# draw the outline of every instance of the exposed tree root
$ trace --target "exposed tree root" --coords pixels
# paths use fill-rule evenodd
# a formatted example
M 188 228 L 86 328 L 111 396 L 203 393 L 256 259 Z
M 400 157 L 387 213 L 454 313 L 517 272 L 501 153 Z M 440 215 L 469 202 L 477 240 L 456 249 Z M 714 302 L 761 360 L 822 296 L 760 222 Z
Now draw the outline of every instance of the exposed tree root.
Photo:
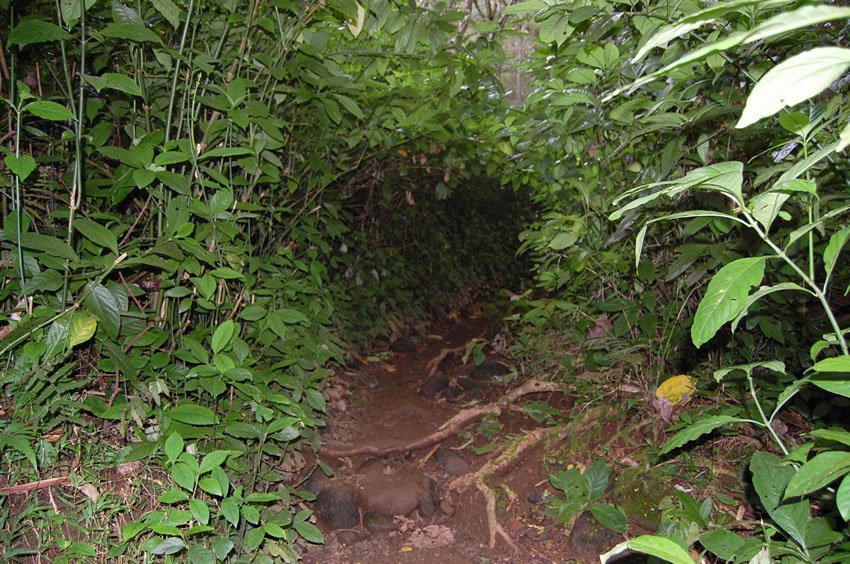
M 361 455 L 382 456 L 416 450 L 430 447 L 455 435 L 459 430 L 492 414 L 498 415 L 505 409 L 522 397 L 533 393 L 562 391 L 562 387 L 555 383 L 542 381 L 538 379 L 532 379 L 508 393 L 496 402 L 487 405 L 466 409 L 459 412 L 434 432 L 426 436 L 406 444 L 386 446 L 366 445 L 354 448 L 334 447 L 324 447 L 319 450 L 321 454 L 330 458 L 342 458 Z
M 475 472 L 456 478 L 449 486 L 450 491 L 461 493 L 473 485 L 482 493 L 486 502 L 486 509 L 489 532 L 489 547 L 494 549 L 497 535 L 504 539 L 516 552 L 518 548 L 510 536 L 498 522 L 496 514 L 496 500 L 493 491 L 486 483 L 486 479 L 506 469 L 525 453 L 543 442 L 560 437 L 565 431 L 563 426 L 537 429 L 521 437 L 515 441 L 495 459 L 488 462 Z
M 442 348 L 439 354 L 426 363 L 426 367 L 429 371 L 429 376 L 433 375 L 438 370 L 441 363 L 450 355 L 465 352 L 466 348 L 466 344 L 461 346 L 452 348 Z

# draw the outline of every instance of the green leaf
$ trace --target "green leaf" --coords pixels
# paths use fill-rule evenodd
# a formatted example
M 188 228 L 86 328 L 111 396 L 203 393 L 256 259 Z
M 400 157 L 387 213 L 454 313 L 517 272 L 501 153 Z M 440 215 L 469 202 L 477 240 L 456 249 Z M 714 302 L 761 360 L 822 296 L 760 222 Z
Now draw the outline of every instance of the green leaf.
M 838 488 L 836 494 L 835 499 L 837 507 L 842 518 L 846 521 L 850 521 L 850 476 L 845 476 Z
M 235 528 L 239 522 L 239 505 L 235 498 L 229 497 L 221 501 L 220 511 L 227 521 Z
M 654 535 L 642 535 L 619 544 L 604 554 L 600 556 L 601 563 L 606 563 L 614 557 L 630 549 L 636 551 L 656 557 L 675 564 L 694 564 L 693 560 L 685 549 L 675 542 L 667 538 Z
M 836 442 L 849 446 L 850 446 L 850 432 L 839 428 L 830 428 L 828 429 L 816 429 L 808 434 L 813 438 Z
M 196 404 L 185 403 L 176 406 L 166 411 L 167 415 L 174 420 L 192 425 L 212 425 L 217 422 L 217 418 L 214 412 L 207 408 Z
M 55 102 L 42 100 L 40 101 L 32 102 L 24 106 L 24 111 L 27 111 L 37 117 L 51 121 L 71 121 L 75 120 L 75 116 L 69 109 L 62 105 Z
M 825 277 L 830 277 L 837 261 L 839 255 L 850 235 L 850 227 L 846 227 L 832 234 L 823 254 Z
M 661 455 L 668 453 L 682 446 L 687 443 L 715 430 L 719 427 L 732 423 L 739 423 L 747 421 L 739 418 L 725 415 L 718 415 L 700 419 L 675 435 L 669 439 L 660 452 Z
M 324 540 L 320 530 L 313 525 L 305 521 L 295 521 L 293 526 L 300 536 L 309 542 L 316 544 L 322 544 Z
M 121 537 L 124 542 L 126 542 L 130 540 L 148 528 L 147 524 L 142 522 L 134 521 L 122 527 L 121 532 Z
M 97 321 L 87 313 L 78 311 L 73 314 L 70 322 L 68 338 L 69 338 L 69 346 L 72 347 L 86 342 L 94 336 L 97 326 Z
M 233 320 L 228 319 L 217 328 L 212 337 L 212 348 L 214 355 L 220 352 L 228 345 L 229 345 L 234 335 L 236 326 Z
M 195 544 L 190 547 L 187 554 L 191 564 L 215 564 L 216 559 L 212 552 L 207 548 L 199 544 Z
M 787 107 L 793 106 L 817 95 L 842 76 L 850 65 L 850 49 L 835 47 L 818 47 L 791 57 L 768 71 L 758 82 L 748 97 L 744 110 L 736 128 L 744 128 Z
M 596 504 L 591 507 L 591 512 L 598 522 L 607 528 L 620 533 L 625 534 L 627 530 L 627 520 L 625 512 L 622 508 L 607 504 Z
M 739 549 L 746 543 L 745 539 L 733 532 L 727 529 L 718 529 L 704 533 L 700 536 L 699 540 L 703 547 L 723 560 L 730 561 L 734 559 Z
M 175 483 L 190 492 L 194 491 L 197 475 L 189 465 L 183 462 L 176 462 L 171 468 L 171 476 Z
M 283 322 L 288 324 L 309 323 L 309 319 L 304 314 L 297 310 L 289 308 L 282 308 L 275 311 L 275 312 Z
M 763 506 L 770 513 L 778 507 L 785 489 L 795 472 L 794 468 L 788 465 L 783 465 L 782 460 L 775 455 L 765 452 L 755 452 L 752 457 L 750 463 L 753 485 Z
M 163 449 L 168 459 L 169 463 L 174 463 L 183 452 L 184 448 L 184 440 L 180 434 L 176 432 L 174 432 L 169 435 L 164 444 Z
M 356 102 L 352 99 L 350 97 L 339 94 L 334 94 L 334 96 L 347 111 L 354 116 L 359 119 L 364 119 L 365 116 L 362 110 Z
M 827 377 L 812 376 L 810 380 L 813 384 L 832 393 L 846 397 L 850 397 L 850 380 L 846 376 L 841 374 L 850 372 L 850 356 L 846 355 L 828 358 L 822 360 L 814 364 L 810 370 L 818 374 L 826 374 Z M 832 375 L 829 373 L 837 373 Z
M 16 157 L 10 154 L 4 157 L 4 162 L 11 171 L 18 176 L 22 183 L 36 169 L 37 165 L 35 159 L 30 155 L 26 154 Z
M 765 296 L 776 292 L 789 290 L 794 291 L 800 291 L 814 296 L 813 292 L 792 282 L 785 282 L 770 286 L 763 286 L 748 297 L 741 310 L 732 321 L 730 329 L 734 332 L 740 322 L 748 313 L 751 306 Z
M 165 539 L 150 552 L 155 555 L 170 555 L 175 554 L 183 550 L 186 546 L 185 542 L 178 537 L 170 537 Z
M 255 154 L 250 149 L 237 147 L 220 147 L 209 150 L 200 156 L 200 160 L 205 160 L 213 158 L 222 158 L 244 156 L 252 156 Z
M 102 76 L 95 76 L 87 75 L 83 78 L 96 89 L 99 93 L 104 89 L 111 89 L 126 93 L 132 96 L 137 96 L 142 97 L 143 93 L 139 85 L 131 77 L 115 73 L 104 73 Z
M 163 44 L 161 38 L 152 30 L 139 23 L 131 23 L 126 22 L 122 23 L 111 23 L 101 30 L 101 34 L 105 37 L 109 38 L 126 40 L 140 43 L 147 42 L 155 43 L 161 45 Z
M 210 512 L 208 506 L 203 500 L 197 499 L 190 499 L 189 504 L 190 511 L 195 520 L 204 525 L 209 523 Z
M 118 255 L 118 245 L 116 236 L 109 229 L 94 221 L 84 218 L 77 218 L 74 223 L 74 228 L 88 239 L 97 244 L 108 249 Z
M 151 0 L 154 7 L 173 28 L 177 29 L 180 24 L 180 11 L 177 5 L 176 6 L 172 0 Z
M 750 288 L 762 282 L 766 260 L 770 257 L 749 257 L 736 260 L 724 266 L 714 275 L 697 309 L 691 331 L 692 341 L 697 348 L 711 339 L 722 326 L 736 317 L 745 307 Z
M 74 261 L 79 260 L 71 247 L 63 240 L 42 234 L 28 233 L 21 233 L 20 237 L 21 245 L 25 248 L 44 252 L 50 255 L 57 257 Z
M 609 480 L 609 473 L 607 465 L 605 461 L 601 459 L 596 459 L 583 473 L 588 501 L 594 501 L 603 497 L 607 489 Z
M 157 499 L 160 503 L 168 504 L 172 504 L 181 503 L 189 500 L 189 496 L 186 492 L 181 489 L 172 488 L 160 495 Z
M 110 337 L 114 339 L 118 337 L 121 323 L 120 310 L 120 305 L 114 295 L 104 285 L 98 284 L 96 286 L 87 286 L 88 292 L 83 302 L 88 311 L 96 317 L 104 330 Z
M 18 24 L 9 34 L 7 45 L 10 47 L 16 45 L 21 46 L 44 42 L 61 41 L 72 39 L 73 36 L 54 24 L 35 19 L 28 19 Z
M 806 546 L 806 531 L 810 520 L 809 501 L 801 501 L 793 504 L 785 505 L 780 506 L 770 513 L 771 517 L 778 526 L 802 546 Z
M 785 500 L 792 497 L 802 496 L 822 488 L 846 474 L 850 471 L 850 452 L 836 451 L 826 451 L 817 455 L 805 463 L 794 475 L 789 482 L 784 495 Z
M 227 450 L 216 450 L 206 455 L 200 465 L 200 473 L 203 474 L 212 470 L 213 468 L 222 466 L 228 457 L 238 453 L 237 451 Z
M 548 4 L 542 0 L 525 0 L 504 8 L 502 12 L 503 15 L 513 15 L 522 14 L 539 11 L 543 9 L 548 8 Z

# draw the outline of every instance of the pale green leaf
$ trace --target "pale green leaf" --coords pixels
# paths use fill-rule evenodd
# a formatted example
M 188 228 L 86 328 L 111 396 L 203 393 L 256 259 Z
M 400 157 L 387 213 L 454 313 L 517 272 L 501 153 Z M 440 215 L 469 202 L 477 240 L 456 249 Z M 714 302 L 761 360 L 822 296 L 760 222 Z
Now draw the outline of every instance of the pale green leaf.
M 170 434 L 163 445 L 163 449 L 168 459 L 169 463 L 174 463 L 183 452 L 184 448 L 184 440 L 180 434 L 176 432 Z
M 764 274 L 765 263 L 768 257 L 749 257 L 736 260 L 724 266 L 714 275 L 697 309 L 691 331 L 692 342 L 698 347 L 710 340 L 724 324 L 734 319 L 745 307 L 750 289 L 761 282 Z
M 162 40 L 155 32 L 140 23 L 111 23 L 101 30 L 101 34 L 105 37 L 130 41 L 141 43 L 146 42 L 156 43 L 162 46 Z
M 77 256 L 69 245 L 63 240 L 43 234 L 26 232 L 20 234 L 21 245 L 25 248 L 43 252 L 56 257 L 71 260 L 77 260 Z
M 217 421 L 217 417 L 210 409 L 199 405 L 186 403 L 178 405 L 166 411 L 167 415 L 174 420 L 192 425 L 214 425 Z
M 837 507 L 842 518 L 846 521 L 850 521 L 850 476 L 845 476 L 838 488 L 836 494 L 835 499 Z
M 786 193 L 771 191 L 767 191 L 757 195 L 750 200 L 749 209 L 755 219 L 761 224 L 764 229 L 765 233 L 769 232 L 771 225 L 778 215 L 786 201 L 791 197 Z
M 824 269 L 827 280 L 830 278 L 840 253 L 850 236 L 850 227 L 846 227 L 834 233 L 833 233 L 823 253 Z
M 16 45 L 23 46 L 37 43 L 57 41 L 63 41 L 71 39 L 72 35 L 62 29 L 54 24 L 40 20 L 34 19 L 29 19 L 21 22 L 9 33 L 7 45 L 10 47 Z
M 9 169 L 10 170 L 19 177 L 22 182 L 36 169 L 37 165 L 35 159 L 30 155 L 26 154 L 16 157 L 10 154 L 4 158 L 4 162 Z
M 803 464 L 790 480 L 784 494 L 785 499 L 804 495 L 818 490 L 850 472 L 850 452 L 838 451 L 827 451 L 818 454 L 810 460 Z
M 654 535 L 641 535 L 617 545 L 604 554 L 600 555 L 600 559 L 603 564 L 607 563 L 615 557 L 630 549 L 639 552 L 653 556 L 674 564 L 694 564 L 694 560 L 690 556 L 687 550 L 675 542 L 667 538 Z
M 168 537 L 151 550 L 151 553 L 155 555 L 170 555 L 175 554 L 183 550 L 186 546 L 185 542 L 178 537 Z
M 549 6 L 542 0 L 525 0 L 512 5 L 505 8 L 502 12 L 503 15 L 513 15 L 541 11 Z
M 52 121 L 73 121 L 75 117 L 71 111 L 63 105 L 52 101 L 40 100 L 25 105 L 23 109 L 40 118 Z
M 86 342 L 94 336 L 97 326 L 97 320 L 87 313 L 78 311 L 73 314 L 70 322 L 68 335 L 69 341 L 69 346 L 72 347 Z
M 744 128 L 787 107 L 793 106 L 818 94 L 843 75 L 850 64 L 850 49 L 835 47 L 820 47 L 795 55 L 769 70 L 758 82 L 748 97 L 743 113 L 736 127 Z
M 784 491 L 788 483 L 795 472 L 794 468 L 789 465 L 783 465 L 781 459 L 772 453 L 758 451 L 753 454 L 750 463 L 750 470 L 752 474 L 753 486 L 762 504 L 769 513 L 779 506 Z
M 816 429 L 808 434 L 813 438 L 836 442 L 849 446 L 850 446 L 850 432 L 839 428 L 831 428 L 829 429 Z

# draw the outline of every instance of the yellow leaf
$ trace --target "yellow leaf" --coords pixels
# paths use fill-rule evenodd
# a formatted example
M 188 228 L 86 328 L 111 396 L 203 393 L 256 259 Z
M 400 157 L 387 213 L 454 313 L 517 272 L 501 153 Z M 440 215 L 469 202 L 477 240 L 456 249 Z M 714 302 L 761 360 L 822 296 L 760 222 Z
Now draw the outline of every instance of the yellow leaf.
M 409 546 L 405 546 L 400 549 L 400 552 L 410 552 L 414 550 L 413 547 Z
M 97 327 L 97 322 L 90 314 L 83 312 L 75 312 L 72 318 L 69 329 L 69 344 L 71 348 L 87 341 L 94 335 Z
M 682 404 L 688 401 L 693 395 L 696 389 L 695 381 L 690 377 L 686 375 L 678 375 L 667 379 L 657 388 L 655 395 L 659 398 L 666 398 L 672 405 Z

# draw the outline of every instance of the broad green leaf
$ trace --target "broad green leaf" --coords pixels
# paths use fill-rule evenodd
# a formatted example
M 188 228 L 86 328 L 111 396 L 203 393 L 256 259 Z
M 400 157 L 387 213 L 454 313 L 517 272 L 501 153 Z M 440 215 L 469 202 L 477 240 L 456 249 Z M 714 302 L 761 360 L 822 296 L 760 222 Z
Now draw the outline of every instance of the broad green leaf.
M 214 354 L 218 353 L 224 349 L 228 345 L 229 345 L 234 335 L 236 326 L 233 320 L 229 319 L 222 323 L 215 331 L 212 337 L 212 349 Z
M 548 4 L 542 0 L 525 0 L 504 8 L 502 12 L 503 15 L 513 15 L 522 14 L 539 11 L 548 7 Z
M 769 232 L 771 225 L 778 215 L 786 201 L 790 198 L 790 194 L 772 191 L 767 191 L 757 195 L 750 200 L 749 209 L 755 219 L 761 224 L 764 229 L 765 233 Z
M 293 526 L 300 536 L 309 542 L 316 544 L 322 544 L 324 541 L 321 531 L 317 527 L 306 521 L 295 521 Z
M 212 425 L 217 422 L 217 418 L 214 412 L 207 408 L 199 405 L 186 403 L 178 405 L 166 411 L 167 415 L 174 420 L 192 425 Z
M 215 467 L 221 466 L 230 455 L 238 454 L 238 451 L 226 450 L 217 450 L 205 455 L 200 465 L 200 473 L 203 474 L 210 471 Z
M 750 470 L 752 474 L 753 485 L 762 504 L 769 513 L 778 507 L 785 489 L 795 472 L 794 468 L 789 465 L 784 465 L 779 457 L 770 453 L 760 451 L 753 454 L 750 464 Z
M 804 500 L 796 503 L 786 505 L 782 505 L 778 507 L 770 513 L 771 517 L 778 526 L 802 546 L 806 546 L 806 531 L 811 518 L 810 513 L 809 502 Z
M 844 475 L 850 472 L 850 452 L 838 451 L 827 451 L 818 454 L 802 466 L 790 480 L 784 494 L 785 499 L 804 495 L 819 490 Z
M 213 158 L 223 158 L 243 156 L 252 156 L 254 153 L 250 149 L 237 147 L 217 147 L 219 148 L 214 148 L 200 155 L 200 160 L 205 160 Z
M 354 116 L 359 119 L 364 119 L 365 115 L 359 105 L 352 99 L 350 97 L 339 94 L 334 94 L 334 96 L 347 111 Z
M 118 254 L 118 247 L 116 235 L 107 228 L 95 221 L 84 218 L 77 218 L 74 223 L 74 228 L 91 241 L 101 246 L 106 248 L 116 254 Z
M 190 564 L 215 564 L 216 559 L 212 552 L 207 548 L 200 544 L 194 544 L 188 548 L 187 554 Z
M 839 428 L 831 428 L 829 429 L 817 429 L 809 433 L 809 435 L 817 439 L 821 439 L 840 443 L 845 445 L 850 446 L 850 432 Z
M 244 279 L 243 274 L 229 267 L 221 267 L 210 271 L 210 275 L 216 278 L 223 279 L 233 280 L 234 279 Z
M 105 37 L 109 38 L 126 40 L 140 43 L 149 42 L 162 45 L 162 40 L 155 32 L 140 23 L 111 23 L 101 30 L 101 34 Z
M 150 552 L 155 555 L 171 555 L 179 552 L 186 548 L 186 545 L 184 541 L 178 537 L 170 537 L 165 539 L 154 548 Z
M 724 425 L 735 423 L 747 422 L 747 420 L 735 417 L 724 415 L 718 415 L 700 419 L 695 422 L 669 439 L 660 452 L 661 455 L 668 453 L 678 448 L 711 432 Z
M 791 57 L 768 71 L 758 82 L 748 97 L 743 113 L 736 127 L 744 128 L 787 107 L 793 106 L 818 94 L 843 75 L 850 65 L 850 49 L 835 47 L 818 47 Z
M 41 234 L 28 232 L 20 234 L 21 245 L 25 248 L 44 252 L 50 255 L 57 257 L 74 261 L 78 260 L 76 255 L 71 247 L 63 240 L 53 237 Z
M 189 465 L 183 462 L 176 462 L 171 468 L 171 476 L 175 483 L 190 492 L 194 491 L 197 477 L 197 475 Z
M 40 20 L 34 19 L 28 19 L 20 23 L 9 33 L 7 45 L 10 47 L 16 45 L 21 46 L 44 42 L 61 41 L 72 39 L 73 36 L 54 24 Z
M 87 286 L 87 294 L 83 302 L 88 311 L 97 318 L 105 332 L 113 339 L 117 338 L 121 324 L 121 307 L 115 296 L 104 285 L 98 284 L 94 286 Z
M 831 393 L 845 397 L 850 398 L 850 379 L 844 378 L 827 378 L 811 377 L 810 382 L 814 385 Z
M 229 497 L 222 500 L 220 507 L 221 513 L 230 524 L 235 527 L 239 524 L 239 505 L 235 498 Z
M 171 0 L 151 0 L 154 7 L 173 28 L 177 29 L 180 24 L 180 11 L 177 5 Z
M 569 14 L 560 12 L 555 12 L 539 24 L 538 30 L 540 41 L 544 43 L 554 43 L 560 46 L 570 37 L 575 30 L 569 23 Z
M 191 499 L 189 502 L 190 511 L 194 519 L 203 525 L 208 524 L 210 515 L 209 507 L 207 505 L 203 500 L 197 499 Z
M 835 499 L 837 507 L 842 518 L 846 521 L 850 521 L 850 476 L 845 476 L 838 488 L 836 494 Z
M 764 296 L 780 291 L 799 291 L 813 295 L 813 292 L 792 282 L 787 282 L 769 286 L 762 286 L 752 294 L 748 296 L 741 311 L 736 315 L 731 324 L 731 330 L 734 332 L 740 322 L 748 313 L 750 307 Z
M 715 274 L 698 306 L 691 330 L 693 344 L 698 348 L 711 339 L 722 326 L 736 317 L 744 308 L 751 288 L 761 283 L 764 273 L 765 263 L 768 257 L 749 257 L 736 260 L 724 266 Z
M 163 449 L 168 459 L 169 463 L 174 463 L 183 452 L 184 448 L 184 440 L 180 434 L 176 432 L 170 434 L 163 445 Z
M 597 459 L 586 469 L 583 475 L 587 494 L 588 501 L 594 501 L 604 496 L 608 486 L 609 478 L 609 472 L 606 462 L 602 459 Z
M 69 346 L 72 347 L 86 342 L 94 336 L 97 326 L 97 321 L 91 316 L 84 312 L 78 311 L 73 314 L 70 322 L 68 335 L 69 341 Z
M 653 556 L 674 564 L 694 564 L 694 560 L 690 556 L 687 550 L 675 542 L 667 538 L 654 535 L 641 535 L 617 545 L 604 554 L 600 555 L 600 559 L 603 564 L 607 563 L 616 556 L 630 549 L 639 552 Z
M 95 76 L 87 75 L 83 78 L 96 89 L 99 93 L 105 89 L 111 89 L 123 92 L 130 95 L 142 97 L 143 93 L 139 85 L 130 77 L 125 75 L 114 73 L 104 73 L 102 76 Z
M 60 0 L 60 10 L 63 22 L 70 28 L 72 28 L 80 18 L 82 14 L 82 0 Z M 85 0 L 85 6 L 87 11 L 91 9 L 97 0 Z
M 36 169 L 37 165 L 35 159 L 30 155 L 26 154 L 16 157 L 10 154 L 4 157 L 4 162 L 9 169 L 23 181 Z
M 745 543 L 745 539 L 733 532 L 727 529 L 717 529 L 702 534 L 699 539 L 700 543 L 705 549 L 714 554 L 723 560 L 728 561 L 733 560 L 737 552 Z
M 827 279 L 830 278 L 840 253 L 850 235 L 850 227 L 846 227 L 832 234 L 823 254 L 824 266 L 824 271 Z
M 145 523 L 137 521 L 133 521 L 122 527 L 121 532 L 121 537 L 124 542 L 126 542 L 130 540 L 148 528 L 148 525 Z
M 75 120 L 74 114 L 65 106 L 52 101 L 40 100 L 41 101 L 32 102 L 24 106 L 24 110 L 29 112 L 37 117 L 51 121 L 71 121 Z
M 609 504 L 599 503 L 601 504 L 594 504 L 591 508 L 591 512 L 598 522 L 605 527 L 620 533 L 625 534 L 627 530 L 627 518 L 623 509 Z
M 275 311 L 275 312 L 283 322 L 288 324 L 309 323 L 309 319 L 304 314 L 297 310 L 290 308 L 281 308 Z

